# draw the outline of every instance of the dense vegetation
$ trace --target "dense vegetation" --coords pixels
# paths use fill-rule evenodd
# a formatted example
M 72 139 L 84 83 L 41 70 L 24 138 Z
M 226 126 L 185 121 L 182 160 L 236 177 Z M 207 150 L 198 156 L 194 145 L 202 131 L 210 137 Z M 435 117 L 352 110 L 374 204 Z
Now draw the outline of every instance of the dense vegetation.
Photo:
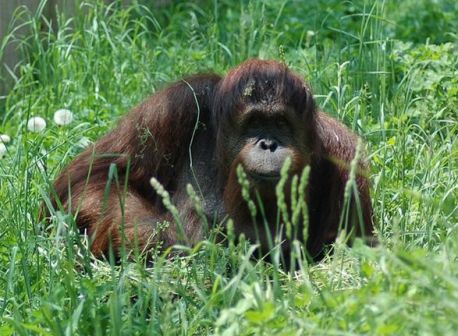
M 172 1 L 159 5 L 152 0 L 129 6 L 117 2 L 109 6 L 93 0 L 82 2 L 72 17 L 59 13 L 58 22 L 50 23 L 38 13 L 18 9 L 15 17 L 24 21 L 28 34 L 20 39 L 23 56 L 13 90 L 0 101 L 1 133 L 12 137 L 0 162 L 0 334 L 74 335 L 215 334 L 227 335 L 378 334 L 382 335 L 453 334 L 458 330 L 458 25 L 458 5 L 453 0 L 361 1 L 228 1 Z M 188 256 L 171 260 L 159 254 L 153 267 L 144 265 L 141 259 L 116 265 L 92 259 L 85 248 L 87 242 L 73 229 L 71 217 L 61 213 L 60 224 L 46 229 L 46 223 L 37 221 L 39 207 L 56 173 L 81 149 L 109 129 L 121 115 L 165 83 L 189 73 L 211 69 L 221 73 L 250 57 L 281 59 L 310 82 L 320 108 L 342 120 L 366 140 L 372 165 L 371 176 L 377 230 L 382 245 L 374 250 L 357 242 L 352 249 L 337 241 L 334 255 L 317 264 L 305 264 L 297 273 L 285 273 L 274 264 L 253 259 L 255 246 L 216 243 L 212 236 L 194 249 L 184 248 Z M 73 112 L 74 121 L 65 127 L 53 123 L 54 111 L 65 107 Z M 34 115 L 46 119 L 47 126 L 43 132 L 31 132 L 26 123 Z

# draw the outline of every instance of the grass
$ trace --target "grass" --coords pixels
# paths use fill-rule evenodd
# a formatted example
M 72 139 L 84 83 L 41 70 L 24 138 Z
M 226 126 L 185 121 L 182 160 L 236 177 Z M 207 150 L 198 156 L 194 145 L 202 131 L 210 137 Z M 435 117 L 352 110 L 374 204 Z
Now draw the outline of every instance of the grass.
M 163 6 L 147 0 L 131 6 L 90 1 L 81 2 L 72 18 L 59 11 L 57 24 L 46 21 L 41 14 L 19 9 L 16 13 L 29 32 L 18 40 L 24 57 L 18 66 L 14 89 L 0 101 L 1 132 L 12 136 L 5 155 L 0 161 L 0 335 L 106 335 L 157 334 L 278 335 L 303 334 L 452 335 L 458 329 L 458 98 L 457 5 L 452 1 L 317 1 L 312 4 L 284 1 L 224 1 L 174 2 Z M 88 258 L 85 241 L 74 230 L 61 227 L 48 229 L 36 219 L 42 199 L 58 172 L 80 151 L 86 139 L 95 140 L 114 125 L 119 117 L 162 85 L 189 73 L 212 69 L 221 74 L 251 56 L 283 60 L 310 82 L 320 107 L 340 119 L 366 139 L 372 166 L 372 190 L 380 247 L 371 249 L 357 242 L 352 249 L 337 241 L 334 255 L 317 264 L 305 265 L 297 273 L 283 273 L 275 265 L 251 259 L 257 248 L 247 243 L 219 245 L 213 237 L 188 250 L 188 256 L 171 260 L 159 255 L 154 267 L 145 267 L 141 260 L 116 266 Z M 75 120 L 63 128 L 52 123 L 53 112 L 63 107 L 72 110 Z M 25 125 L 31 116 L 42 116 L 49 123 L 44 133 L 30 133 Z M 71 223 L 71 219 L 63 215 L 61 222 Z M 13 30 L 10 39 L 19 39 Z

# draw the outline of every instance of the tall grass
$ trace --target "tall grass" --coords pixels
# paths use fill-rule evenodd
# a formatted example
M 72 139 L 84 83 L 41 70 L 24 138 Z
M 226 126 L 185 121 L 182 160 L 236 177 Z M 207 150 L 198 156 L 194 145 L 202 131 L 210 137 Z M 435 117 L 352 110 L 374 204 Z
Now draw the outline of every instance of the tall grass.
M 90 0 L 78 3 L 75 15 L 70 17 L 59 11 L 56 23 L 45 20 L 40 9 L 35 13 L 17 10 L 30 32 L 24 37 L 18 37 L 23 58 L 17 69 L 14 88 L 1 103 L 1 132 L 13 137 L 6 154 L 0 161 L 0 334 L 26 335 L 187 334 L 327 334 L 407 334 L 453 334 L 458 326 L 458 248 L 457 237 L 458 156 L 456 24 L 453 19 L 458 9 L 447 1 L 427 2 L 341 1 L 293 2 L 258 1 L 233 3 L 229 1 L 174 2 L 163 6 L 146 1 L 127 6 Z M 311 83 L 318 105 L 364 137 L 372 166 L 372 191 L 377 229 L 382 245 L 372 250 L 358 241 L 349 249 L 340 238 L 334 246 L 335 253 L 318 264 L 304 265 L 296 272 L 283 272 L 276 263 L 252 258 L 258 247 L 235 237 L 229 228 L 227 245 L 219 243 L 216 231 L 195 247 L 184 247 L 186 255 L 171 259 L 159 253 L 152 268 L 140 256 L 119 265 L 92 259 L 87 250 L 87 242 L 72 226 L 72 218 L 62 212 L 51 229 L 37 219 L 39 207 L 57 173 L 83 148 L 86 139 L 94 140 L 113 126 L 119 116 L 167 82 L 189 73 L 211 69 L 221 73 L 249 57 L 282 59 Z M 65 106 L 74 112 L 75 121 L 61 128 L 51 122 L 54 111 Z M 49 123 L 44 133 L 30 133 L 26 126 L 28 118 L 39 114 Z M 441 33 L 420 20 L 430 14 L 441 15 Z M 419 36 L 431 36 L 430 41 L 419 40 Z M 413 6 L 418 13 L 418 19 L 411 13 Z

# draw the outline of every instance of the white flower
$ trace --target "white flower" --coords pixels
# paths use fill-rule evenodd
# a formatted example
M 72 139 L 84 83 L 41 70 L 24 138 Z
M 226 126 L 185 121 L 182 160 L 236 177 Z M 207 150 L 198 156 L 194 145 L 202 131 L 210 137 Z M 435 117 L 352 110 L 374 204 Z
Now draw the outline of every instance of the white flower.
M 58 125 L 63 126 L 67 125 L 71 123 L 73 119 L 73 115 L 71 111 L 67 109 L 58 109 L 54 114 L 54 122 Z
M 9 143 L 11 140 L 10 136 L 9 136 L 5 134 L 1 134 L 0 137 L 0 143 Z
M 308 30 L 306 36 L 306 46 L 309 47 L 312 41 L 316 34 L 314 31 L 310 30 Z
M 27 124 L 27 127 L 29 131 L 34 132 L 42 132 L 46 127 L 46 122 L 43 118 L 39 117 L 33 117 L 31 118 L 30 118 Z
M 6 154 L 7 150 L 7 149 L 4 143 L 2 142 L 0 142 L 0 158 L 1 158 Z

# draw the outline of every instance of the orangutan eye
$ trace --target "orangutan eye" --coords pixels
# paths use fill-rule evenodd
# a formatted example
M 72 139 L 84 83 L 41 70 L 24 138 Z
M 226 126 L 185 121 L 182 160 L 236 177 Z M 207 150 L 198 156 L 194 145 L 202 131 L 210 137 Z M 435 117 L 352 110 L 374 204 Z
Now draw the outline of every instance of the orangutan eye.
M 256 114 L 251 114 L 243 123 L 243 128 L 246 130 L 253 130 L 263 128 L 266 124 L 266 122 L 260 118 L 260 116 Z
M 291 130 L 291 125 L 288 120 L 287 120 L 284 118 L 280 118 L 275 121 L 275 127 L 278 129 L 288 131 L 286 130 Z

